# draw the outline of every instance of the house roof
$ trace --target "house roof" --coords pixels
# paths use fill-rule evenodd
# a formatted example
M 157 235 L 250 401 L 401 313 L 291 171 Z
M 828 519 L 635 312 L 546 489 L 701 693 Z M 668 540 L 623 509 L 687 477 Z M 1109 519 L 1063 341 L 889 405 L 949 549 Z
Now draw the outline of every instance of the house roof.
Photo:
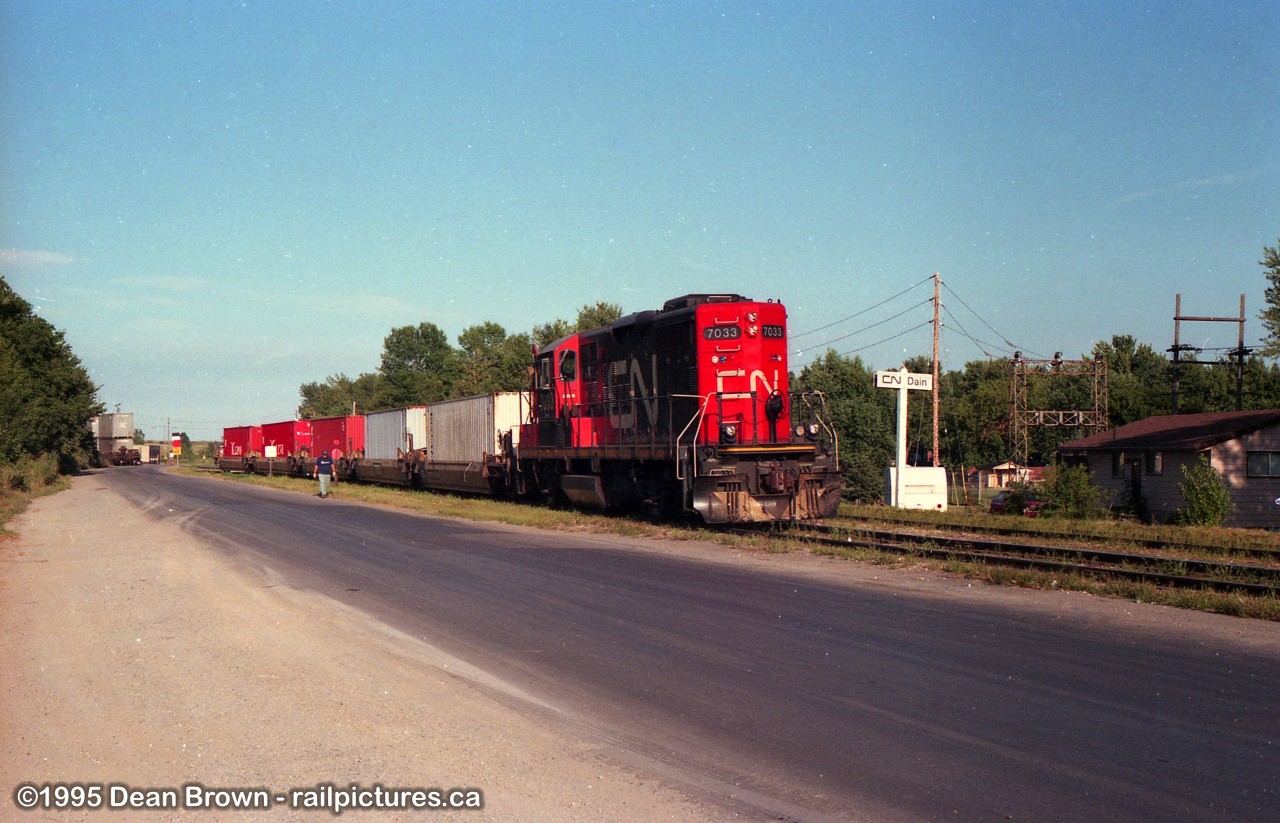
M 1280 422 L 1280 408 L 1252 411 L 1154 416 L 1094 435 L 1061 444 L 1058 451 L 1109 451 L 1147 449 L 1199 451 Z

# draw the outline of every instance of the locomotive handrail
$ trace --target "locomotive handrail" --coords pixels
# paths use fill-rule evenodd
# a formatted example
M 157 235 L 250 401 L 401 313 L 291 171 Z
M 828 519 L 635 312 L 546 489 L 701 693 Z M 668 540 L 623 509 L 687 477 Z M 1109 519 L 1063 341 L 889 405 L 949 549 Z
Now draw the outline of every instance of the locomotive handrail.
M 825 393 L 818 390 L 809 390 L 800 395 L 802 400 L 812 413 L 813 417 L 820 423 L 832 440 L 835 469 L 839 471 L 840 455 L 838 441 L 838 434 L 834 427 L 830 425 L 812 403 L 811 398 L 816 397 L 821 402 L 822 412 L 826 411 Z
M 695 422 L 700 420 L 704 416 L 712 396 L 716 393 L 710 392 L 704 396 L 692 395 L 672 395 L 672 398 L 695 399 L 702 399 L 702 404 L 676 437 L 673 445 L 677 456 L 676 467 L 676 480 L 685 480 L 681 470 L 681 463 L 679 456 L 681 447 L 680 442 L 684 435 Z M 694 472 L 696 472 L 697 461 L 693 460 Z M 695 426 L 695 444 L 691 444 L 691 448 L 696 445 L 696 433 L 697 429 Z M 674 413 L 674 405 L 671 412 Z

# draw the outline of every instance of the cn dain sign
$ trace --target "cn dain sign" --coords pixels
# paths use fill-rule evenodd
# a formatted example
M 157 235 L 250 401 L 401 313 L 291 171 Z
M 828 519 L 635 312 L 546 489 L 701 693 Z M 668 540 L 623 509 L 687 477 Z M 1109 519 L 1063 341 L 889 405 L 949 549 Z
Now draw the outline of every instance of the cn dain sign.
M 933 390 L 932 375 L 911 373 L 903 371 L 876 371 L 874 375 L 876 387 L 881 388 L 917 390 Z

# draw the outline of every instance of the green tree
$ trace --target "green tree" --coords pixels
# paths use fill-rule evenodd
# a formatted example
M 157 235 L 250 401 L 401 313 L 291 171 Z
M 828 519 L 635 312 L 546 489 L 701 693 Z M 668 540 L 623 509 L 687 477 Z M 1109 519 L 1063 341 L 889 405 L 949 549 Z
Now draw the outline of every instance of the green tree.
M 967 362 L 962 370 L 941 374 L 942 453 L 949 464 L 968 467 L 990 466 L 1004 462 L 1009 458 L 1008 434 L 1010 381 L 1009 361 L 1005 359 Z
M 532 342 L 541 348 L 576 331 L 567 320 L 558 319 L 551 322 L 534 326 L 530 334 Z
M 1178 484 L 1185 504 L 1175 515 L 1175 521 L 1183 525 L 1202 526 L 1217 526 L 1222 524 L 1232 512 L 1233 504 L 1228 486 L 1212 467 L 1208 458 L 1202 454 L 1195 464 L 1182 466 L 1183 481 Z
M 458 353 L 451 347 L 444 332 L 433 323 L 425 322 L 415 326 L 406 326 L 393 329 L 384 340 L 384 347 L 380 368 L 382 380 L 377 390 L 376 403 L 381 409 L 428 403 L 452 397 L 461 372 Z
M 562 319 L 534 326 L 530 335 L 533 342 L 539 346 L 544 346 L 574 332 L 586 331 L 611 325 L 622 313 L 620 305 L 603 302 L 599 302 L 593 305 L 587 303 L 579 309 L 576 320 L 572 324 Z
M 376 401 L 383 379 L 380 374 L 366 373 L 353 380 L 344 374 L 330 376 L 324 383 L 313 382 L 303 385 L 300 389 L 301 398 L 300 415 L 303 419 L 311 419 L 352 414 L 353 405 L 357 413 L 379 410 Z
M 63 333 L 35 314 L 30 304 L 14 292 L 4 278 L 0 276 L 0 464 L 13 464 L 20 460 L 46 454 L 55 456 L 61 470 L 68 471 L 86 463 L 95 450 L 88 422 L 105 408 L 95 399 L 97 388 L 65 340 Z
M 490 321 L 467 328 L 459 336 L 461 373 L 457 382 L 457 397 L 500 391 L 518 391 L 527 387 L 532 343 L 529 335 L 524 333 L 509 335 L 501 325 Z
M 1266 307 L 1259 315 L 1267 332 L 1263 341 L 1262 356 L 1275 357 L 1280 354 L 1280 239 L 1275 247 L 1263 246 L 1263 258 L 1258 262 L 1265 270 L 1265 277 L 1268 283 L 1264 293 Z
M 1107 365 L 1110 424 L 1114 426 L 1124 425 L 1150 416 L 1168 413 L 1170 402 L 1170 364 L 1167 358 L 1147 344 L 1138 344 L 1131 335 L 1115 335 L 1109 342 L 1099 341 L 1094 346 L 1089 358 Z
M 136 444 L 140 444 L 145 443 L 146 440 L 144 432 L 139 428 L 135 428 L 132 439 Z
M 830 423 L 838 433 L 841 467 L 846 481 L 845 496 L 850 499 L 865 502 L 874 502 L 883 496 L 884 474 L 894 455 L 894 393 L 874 388 L 874 373 L 857 357 L 851 360 L 828 349 L 824 355 L 804 368 L 792 383 L 793 391 L 820 390 L 825 394 Z
M 1102 489 L 1091 483 L 1089 469 L 1084 466 L 1069 466 L 1055 465 L 1048 468 L 1038 490 L 1041 497 L 1041 511 L 1045 514 L 1073 519 L 1089 519 L 1105 517 L 1107 511 L 1103 498 Z
M 585 331 L 610 325 L 622 316 L 621 306 L 601 301 L 591 305 L 585 305 L 580 308 L 575 322 L 575 331 Z

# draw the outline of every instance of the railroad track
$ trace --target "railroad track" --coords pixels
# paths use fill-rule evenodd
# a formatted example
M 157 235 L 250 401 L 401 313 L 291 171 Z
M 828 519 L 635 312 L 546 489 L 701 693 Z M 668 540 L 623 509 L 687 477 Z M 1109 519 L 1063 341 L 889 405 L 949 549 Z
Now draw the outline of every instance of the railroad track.
M 1222 554 L 1280 559 L 1280 549 L 1273 548 L 1203 544 L 1191 542 L 1171 542 L 1167 540 L 1136 538 L 1125 538 L 1124 543 L 1147 548 L 1165 548 L 1174 550 L 1212 554 Z M 890 525 L 908 529 L 914 528 L 942 532 L 977 533 L 994 536 L 1020 536 L 1028 534 L 1025 529 L 980 525 L 939 524 L 908 521 L 900 521 Z M 1084 541 L 1109 539 L 1102 536 L 1085 533 L 1038 531 L 1036 537 L 1046 540 L 1065 540 Z M 852 517 L 841 517 L 828 522 L 835 528 L 843 528 L 853 530 L 865 530 L 872 527 L 865 525 L 871 521 L 866 518 Z
M 807 525 L 787 529 L 784 535 L 806 542 L 845 548 L 857 546 L 893 553 L 1066 573 L 1143 582 L 1164 587 L 1195 588 L 1265 597 L 1280 597 L 1280 567 L 1248 565 L 1119 552 L 1084 547 L 997 541 L 967 536 L 963 537 L 831 526 Z M 735 533 L 761 535 L 762 531 L 743 529 Z

